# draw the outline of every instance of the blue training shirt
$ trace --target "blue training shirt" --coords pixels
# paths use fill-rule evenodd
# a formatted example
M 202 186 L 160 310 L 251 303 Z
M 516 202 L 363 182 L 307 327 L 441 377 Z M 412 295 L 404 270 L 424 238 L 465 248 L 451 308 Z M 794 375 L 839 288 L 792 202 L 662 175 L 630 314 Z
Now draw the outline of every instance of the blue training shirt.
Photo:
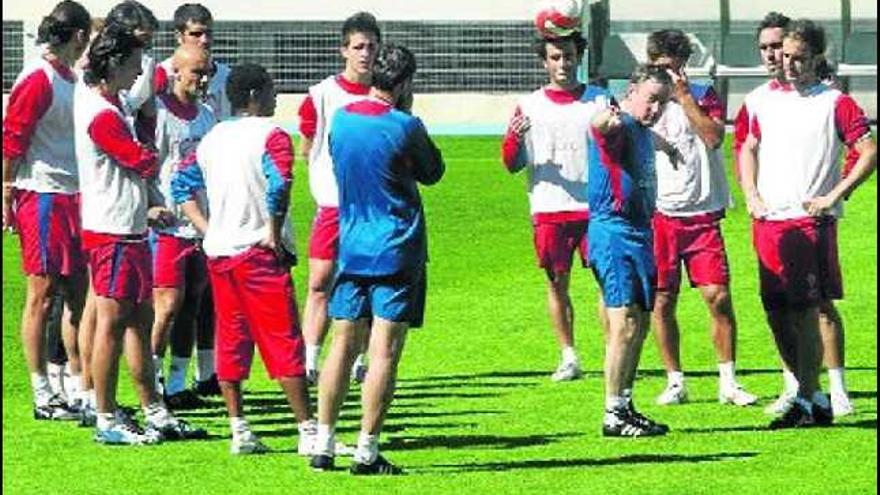
M 591 219 L 620 218 L 635 226 L 644 227 L 650 226 L 655 207 L 656 195 L 656 177 L 654 169 L 654 146 L 650 129 L 642 125 L 629 115 L 621 112 L 622 126 L 607 135 L 600 134 L 595 128 L 591 128 L 592 137 L 589 141 L 588 164 L 588 202 L 590 206 Z
M 337 268 L 339 273 L 364 276 L 379 276 L 392 275 L 424 264 L 428 258 L 425 219 L 417 182 L 428 185 L 438 182 L 446 169 L 441 154 L 431 140 L 421 120 L 376 99 L 365 99 L 340 108 L 332 118 L 329 139 L 330 150 L 339 191 L 339 229 L 340 235 Z

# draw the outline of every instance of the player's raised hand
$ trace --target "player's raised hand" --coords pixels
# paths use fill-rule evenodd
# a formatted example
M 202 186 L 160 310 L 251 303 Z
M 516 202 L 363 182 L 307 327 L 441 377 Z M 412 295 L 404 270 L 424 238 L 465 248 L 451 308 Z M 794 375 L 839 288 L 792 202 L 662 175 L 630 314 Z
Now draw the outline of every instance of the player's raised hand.
M 683 67 L 677 69 L 667 68 L 666 71 L 669 75 L 672 81 L 673 97 L 678 100 L 687 95 L 689 92 L 688 78 Z
M 605 110 L 598 113 L 594 119 L 592 124 L 602 134 L 608 134 L 618 129 L 622 126 L 622 121 L 620 115 L 620 109 L 616 106 L 610 106 Z

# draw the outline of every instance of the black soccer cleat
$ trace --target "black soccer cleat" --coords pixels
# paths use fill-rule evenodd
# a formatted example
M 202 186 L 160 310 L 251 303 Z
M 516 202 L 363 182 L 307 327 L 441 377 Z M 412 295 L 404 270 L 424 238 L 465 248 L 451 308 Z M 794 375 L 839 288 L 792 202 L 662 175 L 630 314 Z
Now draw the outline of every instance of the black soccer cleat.
M 834 417 L 832 409 L 827 409 L 820 406 L 814 403 L 812 407 L 812 414 L 814 425 L 820 427 L 824 427 L 831 426 L 833 423 Z
M 631 400 L 627 405 L 627 410 L 633 420 L 648 429 L 654 429 L 654 428 L 662 430 L 664 434 L 669 432 L 670 428 L 667 424 L 656 422 L 639 413 L 634 407 L 634 406 Z
M 369 464 L 356 462 L 351 463 L 350 472 L 353 475 L 384 475 L 388 476 L 403 475 L 404 473 L 403 469 L 394 465 L 382 456 L 378 455 L 374 462 Z
M 768 428 L 772 430 L 795 428 L 804 428 L 816 426 L 816 422 L 812 414 L 804 410 L 799 404 L 795 403 L 781 416 L 770 422 Z
M 80 411 L 71 407 L 60 395 L 56 394 L 50 398 L 46 404 L 39 406 L 35 405 L 33 411 L 33 417 L 37 420 L 68 420 L 72 421 L 80 419 Z
M 198 395 L 203 397 L 212 396 L 220 396 L 222 394 L 216 373 L 210 376 L 207 380 L 198 381 L 194 383 L 193 388 Z
M 602 432 L 603 436 L 610 437 L 633 437 L 664 436 L 668 431 L 668 427 L 664 425 L 659 425 L 651 420 L 635 412 L 627 409 L 612 411 L 606 411 L 606 419 L 603 425 Z
M 323 472 L 332 471 L 335 469 L 334 457 L 329 455 L 317 455 L 310 458 L 310 467 L 315 471 Z
M 188 410 L 201 408 L 207 406 L 204 400 L 200 398 L 196 392 L 192 390 L 183 390 L 183 391 L 170 395 L 166 395 L 164 399 L 167 407 L 172 410 Z

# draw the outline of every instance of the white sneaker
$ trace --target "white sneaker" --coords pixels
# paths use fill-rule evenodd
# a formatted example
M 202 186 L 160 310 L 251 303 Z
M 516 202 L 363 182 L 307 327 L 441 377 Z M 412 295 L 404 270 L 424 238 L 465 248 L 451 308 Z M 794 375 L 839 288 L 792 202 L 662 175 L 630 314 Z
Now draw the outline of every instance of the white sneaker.
M 336 456 L 353 456 L 355 452 L 355 448 L 347 445 L 340 441 L 336 441 L 334 445 L 334 452 Z
M 831 393 L 831 406 L 834 417 L 840 417 L 852 414 L 855 412 L 854 406 L 846 393 Z
M 718 399 L 721 404 L 726 404 L 731 403 L 738 406 L 747 406 L 755 404 L 758 400 L 757 396 L 746 391 L 743 386 L 737 383 L 734 383 L 733 387 L 721 387 L 719 390 Z
M 688 401 L 688 397 L 687 390 L 683 382 L 679 383 L 668 383 L 668 384 L 665 390 L 657 397 L 656 402 L 659 405 L 669 405 L 682 404 Z
M 778 416 L 783 414 L 789 410 L 793 404 L 796 398 L 797 393 L 786 390 L 772 403 L 767 406 L 764 410 L 764 413 L 768 415 Z
M 230 451 L 232 455 L 239 455 L 262 454 L 270 451 L 269 447 L 262 443 L 258 437 L 249 430 L 245 430 L 237 435 L 233 435 Z
M 577 361 L 562 362 L 551 376 L 551 380 L 555 382 L 576 380 L 582 377 L 582 372 Z
M 303 429 L 299 430 L 299 434 L 297 442 L 297 454 L 301 456 L 314 456 L 316 452 L 317 423 L 311 419 Z

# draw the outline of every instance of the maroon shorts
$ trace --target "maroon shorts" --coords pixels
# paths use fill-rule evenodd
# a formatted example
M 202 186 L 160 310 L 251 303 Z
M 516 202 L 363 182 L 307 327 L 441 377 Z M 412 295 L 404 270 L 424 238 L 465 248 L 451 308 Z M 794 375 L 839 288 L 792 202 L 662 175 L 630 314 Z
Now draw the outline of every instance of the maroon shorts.
M 86 264 L 81 245 L 81 230 L 79 194 L 41 193 L 25 190 L 15 190 L 14 195 L 15 222 L 21 245 L 23 270 L 28 275 L 43 275 L 66 276 L 86 270 Z
M 314 217 L 309 244 L 309 259 L 335 260 L 338 252 L 339 232 L 339 221 L 338 208 L 334 207 L 319 207 Z
M 207 276 L 206 267 L 206 259 L 196 240 L 181 238 L 166 234 L 158 233 L 152 243 L 153 251 L 153 288 L 184 288 L 188 279 L 191 283 L 203 279 Z
M 836 219 L 831 217 L 815 218 L 810 217 L 781 221 L 753 220 L 753 242 L 758 256 L 762 303 L 767 311 L 787 308 L 798 309 L 816 305 L 823 300 L 839 299 L 843 297 L 842 278 L 838 259 Z
M 274 378 L 302 376 L 304 372 L 304 345 L 300 330 L 294 290 L 288 264 L 278 262 L 273 253 L 263 248 L 254 247 L 243 254 L 232 257 L 208 258 L 208 267 L 213 296 L 216 322 L 215 348 L 217 376 L 220 380 L 236 382 L 249 377 L 255 343 L 258 348 L 269 375 Z
M 692 287 L 715 285 L 727 286 L 730 282 L 729 268 L 724 241 L 721 231 L 720 221 L 724 216 L 723 212 L 715 212 L 686 217 L 675 217 L 656 212 L 653 218 L 654 242 L 654 251 L 657 267 L 657 290 L 677 293 L 680 288 L 681 278 L 680 266 L 684 263 Z
M 151 300 L 152 294 L 151 255 L 147 240 L 143 238 L 95 234 L 100 238 L 90 242 L 90 235 L 86 233 L 92 287 L 96 295 L 119 300 L 128 299 L 138 304 Z
M 588 267 L 588 251 L 587 230 L 589 218 L 588 211 L 578 212 L 541 213 L 533 215 L 534 238 L 534 244 L 538 260 L 538 266 L 552 273 L 566 273 L 571 270 L 573 253 L 578 250 L 580 254 L 582 266 Z

